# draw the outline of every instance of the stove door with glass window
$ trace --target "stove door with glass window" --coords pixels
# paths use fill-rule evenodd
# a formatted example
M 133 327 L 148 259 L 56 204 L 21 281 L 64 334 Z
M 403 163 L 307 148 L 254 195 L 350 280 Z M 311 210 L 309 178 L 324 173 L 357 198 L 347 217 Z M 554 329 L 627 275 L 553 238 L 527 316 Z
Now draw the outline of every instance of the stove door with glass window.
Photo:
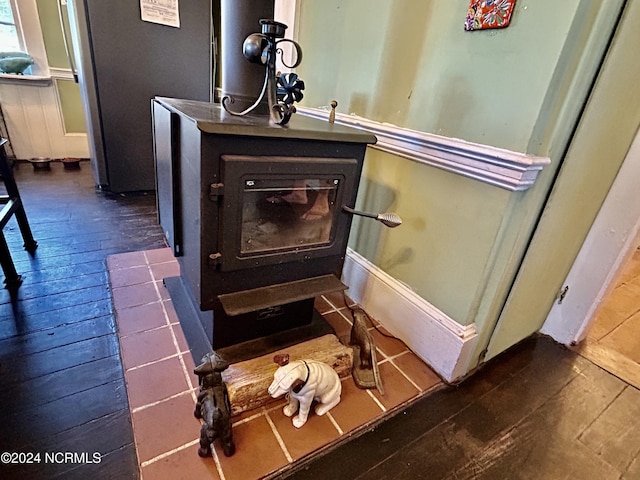
M 344 213 L 341 207 L 351 196 L 356 187 L 358 166 L 355 159 L 263 156 L 222 155 L 221 174 L 224 190 L 220 219 L 221 270 L 226 271 L 308 260 L 325 256 L 340 255 L 345 249 L 351 221 L 350 216 Z

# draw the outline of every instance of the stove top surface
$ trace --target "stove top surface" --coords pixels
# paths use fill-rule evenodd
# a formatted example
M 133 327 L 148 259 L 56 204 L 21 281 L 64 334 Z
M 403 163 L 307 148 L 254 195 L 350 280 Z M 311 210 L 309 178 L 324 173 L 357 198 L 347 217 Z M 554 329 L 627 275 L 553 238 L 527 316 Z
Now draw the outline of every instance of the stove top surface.
M 345 142 L 350 143 L 358 143 L 375 144 L 377 140 L 374 135 L 349 127 L 312 118 L 299 114 L 294 114 L 287 126 L 273 125 L 267 115 L 253 115 L 237 116 L 227 113 L 220 104 L 198 101 L 161 97 L 157 97 L 156 100 L 171 110 L 186 116 L 195 122 L 200 130 L 206 133 L 219 134 L 257 136 Z

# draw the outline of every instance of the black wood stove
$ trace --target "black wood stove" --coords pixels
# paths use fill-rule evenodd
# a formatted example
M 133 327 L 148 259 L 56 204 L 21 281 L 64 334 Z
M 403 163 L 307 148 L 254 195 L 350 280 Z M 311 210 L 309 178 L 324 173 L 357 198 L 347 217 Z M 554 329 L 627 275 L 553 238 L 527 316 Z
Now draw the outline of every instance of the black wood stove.
M 210 103 L 158 97 L 152 101 L 159 219 L 181 268 L 181 276 L 165 279 L 196 362 L 213 347 L 231 362 L 251 357 L 331 330 L 313 309 L 315 296 L 346 289 L 340 280 L 353 211 L 366 147 L 377 139 L 372 135 L 328 122 L 296 115 L 292 102 L 300 100 L 305 84 L 294 75 L 281 76 L 275 73 L 275 58 L 283 41 L 293 44 L 300 60 L 302 51 L 296 43 L 283 38 L 286 26 L 273 20 L 273 0 L 222 0 L 222 102 Z M 257 102 L 250 97 L 261 91 Z
M 284 127 L 273 125 L 267 116 L 230 116 L 217 104 L 162 98 L 156 98 L 153 104 L 158 203 L 160 222 L 181 267 L 181 277 L 165 279 L 184 328 L 196 316 L 209 341 L 209 345 L 191 346 L 196 359 L 212 346 L 216 349 L 241 344 L 242 356 L 251 356 L 257 338 L 262 347 L 273 339 L 275 348 L 296 340 L 301 330 L 315 331 L 314 296 L 345 289 L 340 281 L 352 215 L 341 209 L 343 205 L 354 206 L 366 145 L 376 141 L 374 136 L 341 126 L 297 115 Z M 201 334 L 192 332 L 190 341 Z M 237 354 L 227 354 L 232 362 Z

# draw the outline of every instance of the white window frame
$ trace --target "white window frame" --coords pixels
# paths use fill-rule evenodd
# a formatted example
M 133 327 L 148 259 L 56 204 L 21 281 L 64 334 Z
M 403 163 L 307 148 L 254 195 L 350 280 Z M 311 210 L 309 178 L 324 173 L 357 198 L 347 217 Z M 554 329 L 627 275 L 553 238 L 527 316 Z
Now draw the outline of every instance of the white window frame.
M 31 66 L 32 75 L 19 76 L 6 74 L 0 74 L 0 77 L 5 78 L 17 79 L 17 77 L 24 77 L 25 80 L 49 78 L 50 74 L 36 2 L 36 0 L 9 0 L 13 13 L 18 36 L 24 50 L 33 57 L 35 63 Z
M 12 14 L 11 20 L 13 21 L 13 26 L 16 30 L 16 35 L 18 43 L 18 50 L 23 51 L 25 50 L 24 45 L 24 41 L 20 26 L 15 19 L 15 12 L 14 14 L 15 9 L 14 0 L 5 0 L 11 10 Z M 5 51 L 12 51 L 9 49 Z

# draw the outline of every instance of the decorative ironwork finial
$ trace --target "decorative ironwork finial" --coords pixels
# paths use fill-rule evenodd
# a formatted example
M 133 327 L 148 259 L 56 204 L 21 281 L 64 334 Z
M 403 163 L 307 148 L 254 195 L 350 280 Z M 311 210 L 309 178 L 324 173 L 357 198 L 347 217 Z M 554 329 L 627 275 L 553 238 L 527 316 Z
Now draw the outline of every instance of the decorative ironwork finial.
M 332 100 L 330 104 L 331 108 L 328 121 L 330 123 L 334 123 L 335 121 L 336 109 L 338 105 L 338 103 L 336 100 Z
M 262 89 L 255 103 L 243 111 L 239 112 L 232 111 L 228 106 L 235 101 L 229 95 L 222 97 L 222 106 L 229 114 L 241 116 L 251 112 L 260 104 L 266 93 L 271 120 L 275 123 L 283 126 L 287 124 L 296 109 L 293 103 L 298 102 L 303 98 L 304 82 L 294 73 L 283 74 L 276 73 L 275 67 L 278 54 L 286 68 L 296 68 L 302 60 L 302 51 L 300 45 L 292 40 L 284 39 L 284 35 L 287 25 L 273 20 L 260 19 L 261 33 L 255 33 L 248 35 L 243 44 L 243 55 L 248 61 L 265 66 L 265 77 Z M 291 66 L 284 63 L 283 52 L 279 45 L 284 42 L 294 45 L 296 56 L 295 61 Z

